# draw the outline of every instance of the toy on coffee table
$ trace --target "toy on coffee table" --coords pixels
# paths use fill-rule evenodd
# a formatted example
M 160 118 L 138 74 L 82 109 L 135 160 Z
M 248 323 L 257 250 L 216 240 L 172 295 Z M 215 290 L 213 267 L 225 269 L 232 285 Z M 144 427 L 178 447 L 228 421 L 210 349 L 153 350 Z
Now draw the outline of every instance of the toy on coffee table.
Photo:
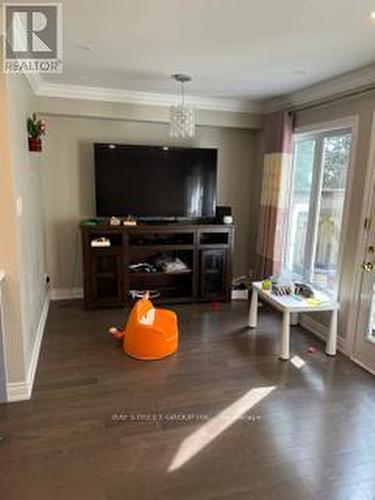
M 307 299 L 312 298 L 314 298 L 314 293 L 313 289 L 309 284 L 296 282 L 294 286 L 295 286 L 295 294 Z
M 312 287 L 308 283 L 295 282 L 285 277 L 273 276 L 269 278 L 262 281 L 262 286 L 263 290 L 271 291 L 272 294 L 279 296 L 294 295 L 306 299 L 310 299 L 314 298 L 314 292 Z

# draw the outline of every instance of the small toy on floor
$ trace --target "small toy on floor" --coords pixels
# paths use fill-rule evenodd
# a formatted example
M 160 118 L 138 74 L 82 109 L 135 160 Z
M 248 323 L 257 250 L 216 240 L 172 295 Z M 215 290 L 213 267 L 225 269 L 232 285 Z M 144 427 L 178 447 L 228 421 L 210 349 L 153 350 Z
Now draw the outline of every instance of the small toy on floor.
M 310 354 L 316 354 L 318 352 L 318 348 L 314 346 L 310 346 L 307 350 L 307 353 Z
M 110 327 L 108 331 L 108 333 L 112 335 L 116 340 L 120 340 L 122 339 L 124 335 L 124 331 L 120 331 L 118 328 L 114 327 Z

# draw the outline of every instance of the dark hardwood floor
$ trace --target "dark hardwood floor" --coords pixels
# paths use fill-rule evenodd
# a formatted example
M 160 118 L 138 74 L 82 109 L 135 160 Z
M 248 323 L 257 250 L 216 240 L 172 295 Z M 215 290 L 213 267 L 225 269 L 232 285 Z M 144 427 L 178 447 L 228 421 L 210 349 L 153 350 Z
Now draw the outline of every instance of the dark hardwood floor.
M 277 358 L 278 336 L 280 317 L 267 310 L 261 311 L 259 328 L 255 332 L 246 328 L 247 308 L 245 303 L 224 304 L 217 310 L 205 304 L 174 307 L 180 317 L 180 348 L 177 354 L 162 361 L 142 362 L 126 357 L 116 343 L 106 335 L 107 327 L 123 323 L 124 312 L 119 310 L 83 311 L 80 301 L 55 303 L 51 304 L 32 401 L 0 406 L 0 500 L 105 500 L 142 499 L 291 500 L 295 499 L 348 500 L 373 500 L 375 496 L 375 379 L 341 355 L 331 359 L 323 354 L 324 347 L 316 338 L 299 328 L 292 329 L 291 352 L 301 357 L 307 363 L 300 369 Z M 252 408 L 253 396 L 259 394 L 260 388 L 268 388 L 269 393 Z M 312 344 L 319 348 L 316 354 L 308 355 L 307 350 Z

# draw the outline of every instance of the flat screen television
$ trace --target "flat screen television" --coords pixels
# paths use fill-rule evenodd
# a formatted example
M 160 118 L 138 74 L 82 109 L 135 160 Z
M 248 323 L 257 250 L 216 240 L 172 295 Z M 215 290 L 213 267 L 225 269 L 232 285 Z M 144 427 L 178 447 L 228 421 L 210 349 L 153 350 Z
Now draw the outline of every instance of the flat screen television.
M 190 148 L 96 143 L 94 146 L 95 154 L 96 215 L 100 217 L 118 216 L 123 217 L 130 215 L 140 219 L 192 219 L 215 217 L 216 203 L 217 149 Z

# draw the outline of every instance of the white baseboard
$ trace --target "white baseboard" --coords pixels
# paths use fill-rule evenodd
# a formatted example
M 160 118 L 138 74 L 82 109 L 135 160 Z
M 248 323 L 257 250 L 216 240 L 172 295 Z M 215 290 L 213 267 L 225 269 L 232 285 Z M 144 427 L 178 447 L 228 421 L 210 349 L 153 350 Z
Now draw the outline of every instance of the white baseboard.
M 47 294 L 46 296 L 38 324 L 35 340 L 32 352 L 26 380 L 21 382 L 11 383 L 7 383 L 7 396 L 8 402 L 13 402 L 27 400 L 31 398 L 34 381 L 44 332 L 49 308 L 49 298 Z
M 310 317 L 306 315 L 301 315 L 300 324 L 301 326 L 321 339 L 321 340 L 326 341 L 327 335 L 327 327 L 318 322 Z M 375 369 L 361 362 L 360 360 L 356 359 L 354 355 L 350 354 L 346 343 L 346 339 L 338 336 L 338 340 L 337 347 L 338 351 L 348 357 L 352 361 L 373 375 L 375 375 Z
M 13 402 L 22 401 L 30 399 L 31 395 L 26 381 L 22 381 L 24 382 L 8 383 L 6 384 L 7 396 L 7 402 Z
M 51 301 L 62 300 L 69 300 L 74 299 L 83 298 L 83 288 L 81 287 L 77 287 L 75 288 L 55 288 L 50 290 L 50 299 Z
M 30 397 L 31 395 L 36 371 L 40 352 L 41 346 L 42 341 L 45 329 L 47 319 L 49 307 L 49 299 L 48 295 L 46 295 L 38 325 L 37 332 L 34 344 L 31 358 L 27 374 L 27 382 L 30 389 Z
M 325 341 L 327 340 L 328 332 L 328 327 L 317 321 L 312 318 L 312 317 L 305 314 L 301 314 L 299 319 L 299 323 L 302 327 L 322 340 Z M 337 347 L 338 351 L 348 356 L 345 346 L 345 339 L 338 336 Z
M 354 357 L 350 357 L 351 360 L 362 368 L 370 373 L 375 376 L 375 366 L 374 368 L 365 364 L 361 361 L 360 361 Z

